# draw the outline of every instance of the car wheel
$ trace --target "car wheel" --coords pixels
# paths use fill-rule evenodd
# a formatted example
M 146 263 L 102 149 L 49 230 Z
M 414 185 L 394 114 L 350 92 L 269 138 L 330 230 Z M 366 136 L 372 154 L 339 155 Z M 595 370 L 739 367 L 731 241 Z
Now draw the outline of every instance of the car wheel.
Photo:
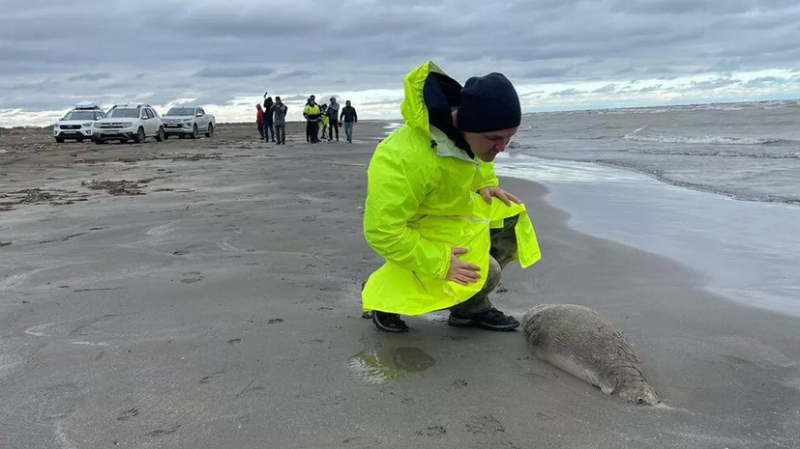
M 169 134 L 167 134 L 165 133 L 163 137 L 165 141 L 166 140 L 169 138 Z
M 186 136 L 183 134 L 179 134 L 179 139 L 184 139 Z
M 145 142 L 146 138 L 145 132 L 143 128 L 141 127 L 140 127 L 137 132 L 136 136 L 133 138 L 134 142 L 140 144 Z
M 65 139 L 61 137 L 55 137 L 55 141 L 58 143 L 64 143 Z
M 210 123 L 209 123 L 205 136 L 210 138 L 213 135 L 214 129 L 213 125 Z
M 77 141 L 78 143 L 82 143 L 84 140 L 84 138 L 78 138 Z
M 165 138 L 165 133 L 163 128 L 161 127 L 159 127 L 158 131 L 155 137 L 156 141 L 160 142 L 164 140 Z
M 102 139 L 96 138 L 94 138 L 94 140 L 95 144 L 100 145 L 104 144 L 105 143 Z
M 199 138 L 198 137 L 198 129 L 196 124 L 194 125 L 193 126 L 193 130 L 191 136 L 190 134 L 190 138 L 195 139 Z

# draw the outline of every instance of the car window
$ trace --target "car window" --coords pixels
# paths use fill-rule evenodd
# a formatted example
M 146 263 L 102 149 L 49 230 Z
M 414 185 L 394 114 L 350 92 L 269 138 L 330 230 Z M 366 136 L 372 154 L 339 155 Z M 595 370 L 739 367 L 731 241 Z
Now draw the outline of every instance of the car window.
M 202 108 L 198 108 L 197 111 L 198 112 L 203 115 L 205 114 L 203 109 Z

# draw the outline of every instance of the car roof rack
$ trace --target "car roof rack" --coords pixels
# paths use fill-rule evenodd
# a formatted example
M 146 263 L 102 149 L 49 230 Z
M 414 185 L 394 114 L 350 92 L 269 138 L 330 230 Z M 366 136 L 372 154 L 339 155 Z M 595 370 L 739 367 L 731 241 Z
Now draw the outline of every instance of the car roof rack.
M 89 110 L 100 109 L 100 108 L 97 103 L 90 101 L 82 101 L 84 102 L 79 102 L 75 105 L 75 109 L 85 110 Z
M 124 103 L 122 104 L 116 104 L 111 108 L 136 108 L 138 109 L 144 107 L 153 107 L 148 104 L 134 104 Z

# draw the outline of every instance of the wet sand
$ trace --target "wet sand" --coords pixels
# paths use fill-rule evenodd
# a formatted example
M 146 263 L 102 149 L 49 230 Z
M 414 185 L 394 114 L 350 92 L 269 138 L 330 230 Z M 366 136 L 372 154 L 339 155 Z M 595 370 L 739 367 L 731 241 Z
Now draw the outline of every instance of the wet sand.
M 518 314 L 537 303 L 579 303 L 600 311 L 629 336 L 665 405 L 653 408 L 630 405 L 531 357 L 521 333 L 499 333 L 447 327 L 445 313 L 408 319 L 414 331 L 404 335 L 382 334 L 360 316 L 359 285 L 381 262 L 364 243 L 360 225 L 365 186 L 365 165 L 384 128 L 380 122 L 359 124 L 355 143 L 306 145 L 301 129 L 290 130 L 286 147 L 256 141 L 252 125 L 221 125 L 215 138 L 134 145 L 50 144 L 48 130 L 0 136 L 0 220 L 0 447 L 330 448 L 416 447 L 457 448 L 639 448 L 800 448 L 800 320 L 734 304 L 702 291 L 703 277 L 670 260 L 576 232 L 564 225 L 566 215 L 543 201 L 543 187 L 505 178 L 503 184 L 529 204 L 545 258 L 528 271 L 511 265 L 504 274 L 504 292 L 494 296 L 498 307 Z

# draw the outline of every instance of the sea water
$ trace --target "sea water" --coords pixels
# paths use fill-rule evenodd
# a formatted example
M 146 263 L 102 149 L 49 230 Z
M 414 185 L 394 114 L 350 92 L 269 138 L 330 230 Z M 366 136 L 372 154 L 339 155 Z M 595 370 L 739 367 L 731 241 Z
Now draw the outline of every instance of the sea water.
M 572 214 L 568 224 L 581 231 L 672 258 L 709 275 L 708 289 L 730 300 L 800 317 L 800 115 L 800 101 L 765 102 L 526 114 L 511 150 L 497 158 L 496 173 L 536 181 L 549 188 L 548 201 Z

